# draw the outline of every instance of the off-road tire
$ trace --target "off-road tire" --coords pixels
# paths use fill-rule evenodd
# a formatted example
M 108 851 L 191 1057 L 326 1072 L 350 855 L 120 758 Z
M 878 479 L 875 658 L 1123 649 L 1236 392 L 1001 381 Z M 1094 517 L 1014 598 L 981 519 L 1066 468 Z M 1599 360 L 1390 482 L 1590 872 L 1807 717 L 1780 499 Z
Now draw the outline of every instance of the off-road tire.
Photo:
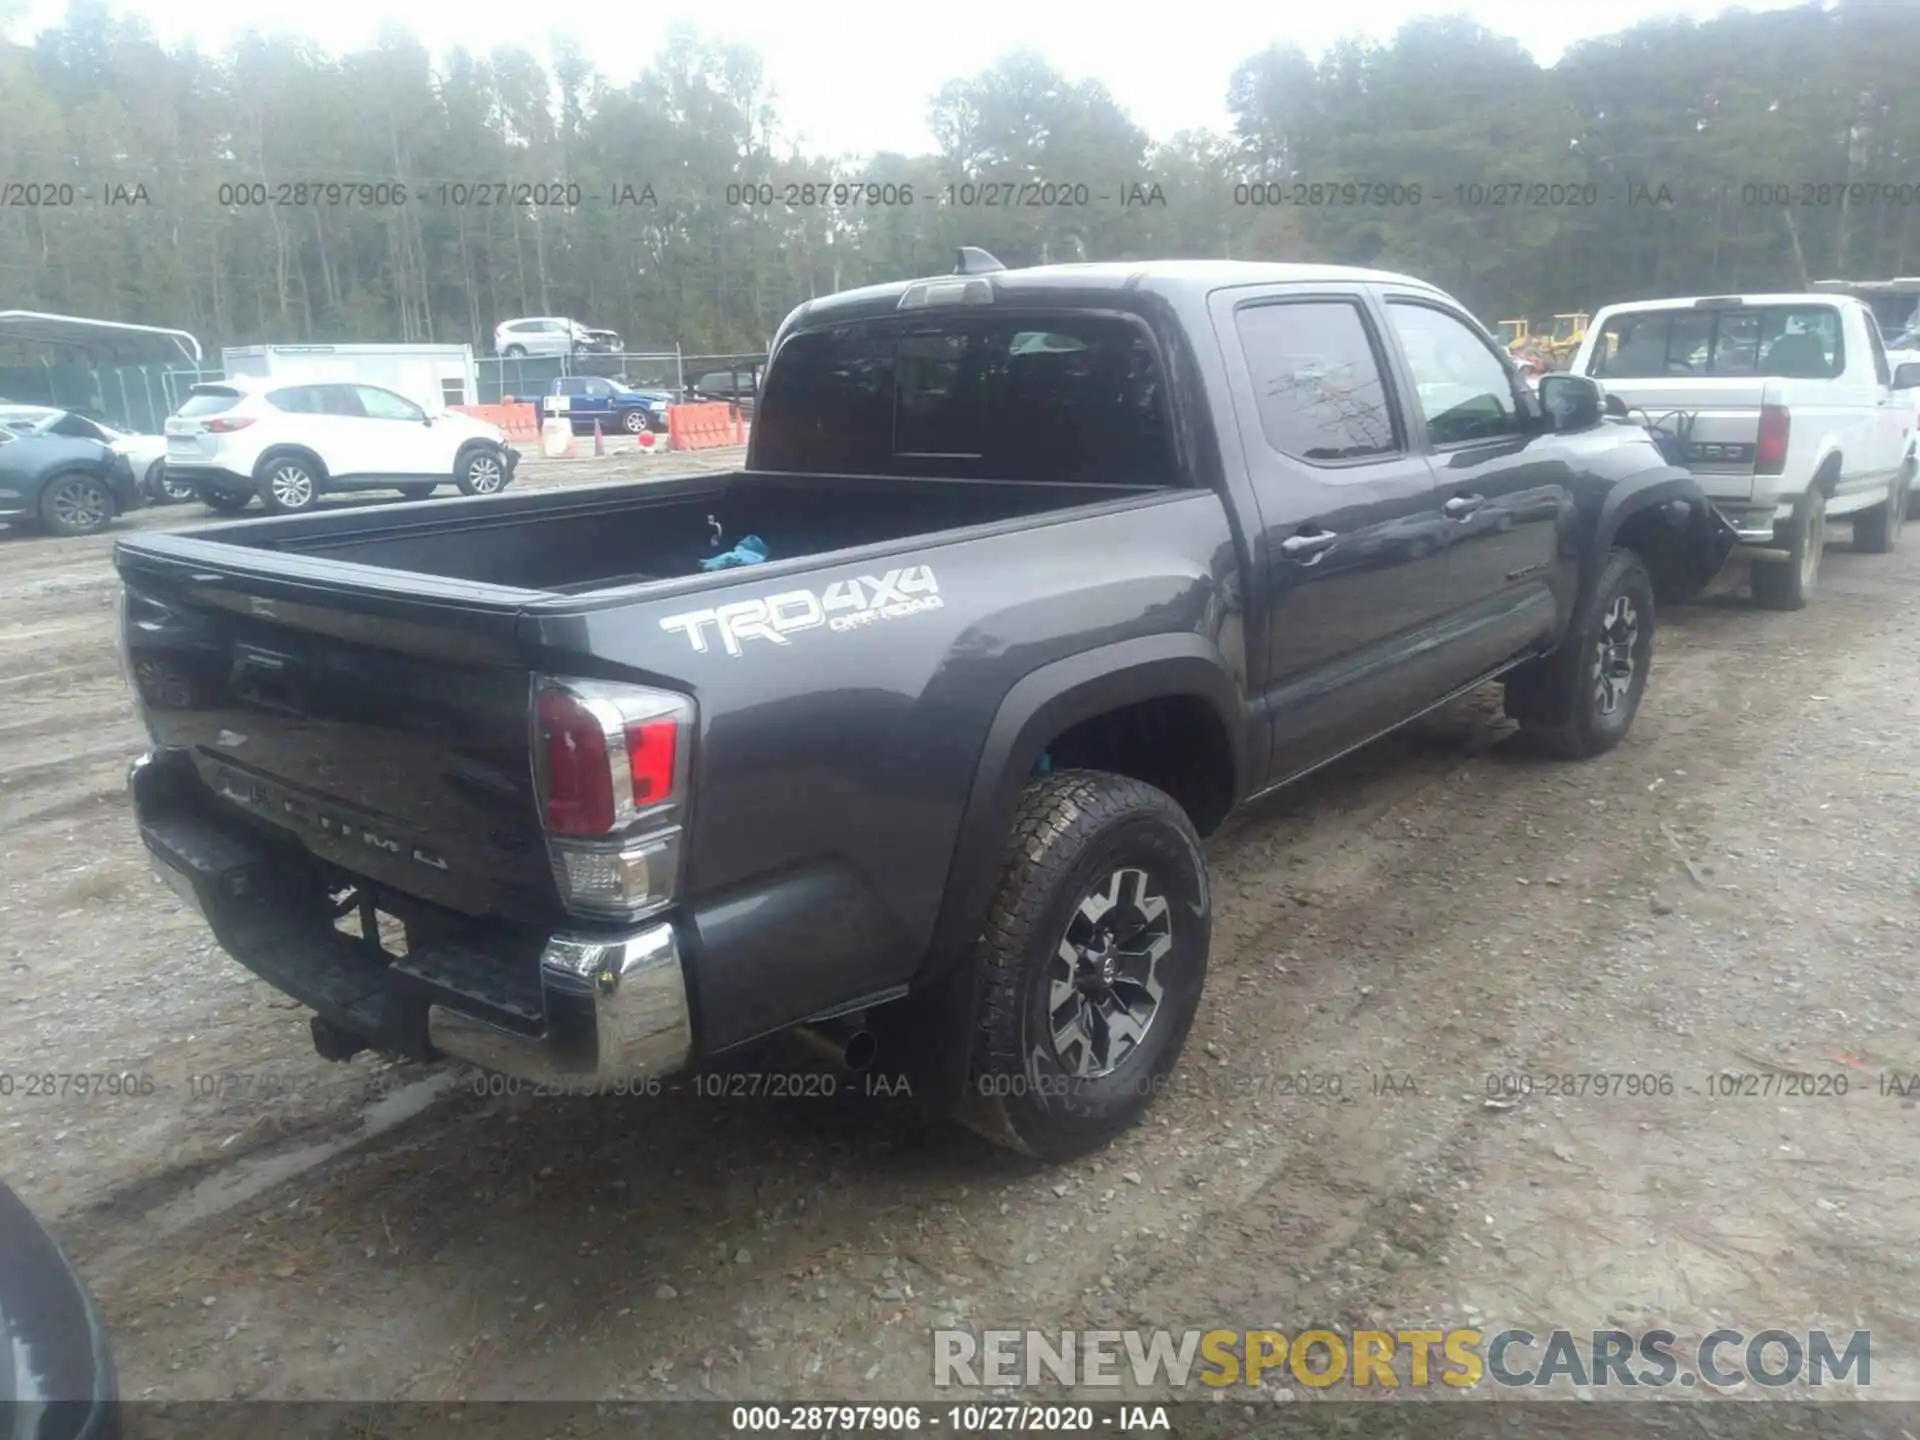
M 1907 516 L 1914 470 L 1913 461 L 1908 461 L 1903 467 L 1888 499 L 1879 506 L 1856 516 L 1853 523 L 1853 537 L 1856 550 L 1867 553 L 1884 554 L 1894 550 Z
M 1656 605 L 1652 580 L 1642 560 L 1630 550 L 1613 549 L 1589 597 L 1581 604 L 1561 644 L 1550 654 L 1512 673 L 1505 682 L 1505 709 L 1536 748 L 1563 759 L 1589 759 L 1616 747 L 1630 730 L 1648 680 L 1654 645 Z M 1602 684 L 1603 672 L 1619 681 L 1615 664 L 1623 654 L 1630 666 L 1623 688 Z M 1621 639 L 1625 625 L 1632 625 L 1631 639 Z M 1612 709 L 1606 708 L 1608 693 L 1612 693 Z
M 1750 580 L 1754 602 L 1764 608 L 1787 611 L 1805 608 L 1814 592 L 1825 541 L 1826 496 L 1817 482 L 1796 503 L 1794 519 L 1782 526 L 1779 538 L 1789 558 L 1778 561 L 1756 559 L 1752 564 Z
M 1166 793 L 1135 779 L 1097 771 L 1067 770 L 1034 780 L 1022 795 L 979 955 L 981 971 L 966 1086 L 956 1118 L 992 1142 L 1044 1160 L 1058 1161 L 1099 1149 L 1139 1120 L 1167 1083 L 1190 1030 L 1204 984 L 1212 918 L 1210 885 L 1199 841 L 1186 812 Z M 1155 973 L 1162 994 L 1134 1047 L 1105 1075 L 1086 1079 L 1057 1054 L 1049 1017 L 1050 973 L 1092 890 L 1110 875 L 1144 871 L 1154 894 L 1166 901 L 1168 947 Z

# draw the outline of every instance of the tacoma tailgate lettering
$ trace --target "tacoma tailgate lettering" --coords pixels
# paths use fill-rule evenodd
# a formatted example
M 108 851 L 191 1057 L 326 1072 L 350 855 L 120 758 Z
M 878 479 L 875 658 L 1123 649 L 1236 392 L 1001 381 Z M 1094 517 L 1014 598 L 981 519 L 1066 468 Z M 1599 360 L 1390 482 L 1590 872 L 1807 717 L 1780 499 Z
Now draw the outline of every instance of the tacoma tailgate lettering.
M 832 582 L 823 593 L 796 590 L 663 618 L 659 623 L 663 630 L 685 634 L 696 654 L 709 651 L 707 627 L 713 625 L 727 654 L 739 657 L 747 640 L 762 639 L 787 647 L 793 634 L 823 626 L 840 633 L 882 619 L 892 619 L 943 607 L 937 581 L 929 566 L 910 566 L 887 571 L 884 576 Z

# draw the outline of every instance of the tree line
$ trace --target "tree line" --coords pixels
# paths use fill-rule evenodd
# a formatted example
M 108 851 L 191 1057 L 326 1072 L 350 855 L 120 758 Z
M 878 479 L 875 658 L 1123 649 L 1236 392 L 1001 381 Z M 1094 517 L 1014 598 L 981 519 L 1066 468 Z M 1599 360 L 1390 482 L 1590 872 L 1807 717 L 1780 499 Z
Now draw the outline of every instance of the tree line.
M 676 27 L 634 84 L 608 84 L 579 45 L 557 39 L 549 66 L 521 47 L 433 57 L 399 28 L 360 52 L 333 57 L 297 40 L 246 35 L 223 56 L 159 45 L 142 22 L 80 0 L 61 25 L 0 49 L 0 305 L 189 328 L 210 346 L 275 341 L 469 341 L 485 349 L 500 318 L 557 313 L 621 331 L 632 349 L 757 350 L 795 303 L 845 287 L 950 269 L 956 245 L 983 245 L 1008 264 L 1179 256 L 1344 262 L 1408 271 L 1452 290 L 1487 319 L 1548 315 L 1639 295 L 1797 288 L 1831 275 L 1874 279 L 1920 268 L 1920 95 L 1909 58 L 1920 51 L 1920 6 L 1858 0 L 1769 13 L 1655 21 L 1579 45 L 1545 68 L 1514 41 L 1461 16 L 1419 19 L 1385 43 L 1342 42 L 1317 59 L 1280 45 L 1241 60 L 1226 82 L 1231 128 L 1151 140 L 1098 81 L 1073 81 L 1043 57 L 1019 51 L 929 98 L 933 154 L 803 155 L 784 142 L 761 57 Z

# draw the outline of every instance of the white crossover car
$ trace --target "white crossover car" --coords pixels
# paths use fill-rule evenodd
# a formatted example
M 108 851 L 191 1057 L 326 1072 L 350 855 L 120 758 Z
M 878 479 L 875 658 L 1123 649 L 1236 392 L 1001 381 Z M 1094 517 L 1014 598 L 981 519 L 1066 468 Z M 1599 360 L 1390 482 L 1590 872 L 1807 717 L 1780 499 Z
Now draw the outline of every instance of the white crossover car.
M 397 489 L 409 499 L 427 499 L 439 486 L 451 484 L 470 496 L 497 493 L 509 484 L 520 456 L 496 427 L 455 412 L 432 413 L 394 390 L 359 382 L 288 383 L 232 380 L 198 384 L 166 424 L 166 477 L 175 485 L 191 485 L 205 505 L 219 513 L 237 513 L 257 494 L 268 511 L 287 513 L 308 510 L 327 492 Z

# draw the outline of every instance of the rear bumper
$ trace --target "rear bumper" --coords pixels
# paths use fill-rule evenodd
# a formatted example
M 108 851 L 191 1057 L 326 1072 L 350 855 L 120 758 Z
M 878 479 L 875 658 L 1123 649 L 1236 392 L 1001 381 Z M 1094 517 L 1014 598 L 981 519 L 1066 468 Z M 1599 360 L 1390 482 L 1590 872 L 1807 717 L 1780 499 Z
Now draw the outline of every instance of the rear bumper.
M 140 757 L 129 770 L 129 785 L 144 845 L 157 875 L 209 923 L 221 945 L 242 965 L 373 1049 L 423 1060 L 454 1058 L 522 1079 L 598 1088 L 670 1074 L 688 1066 L 695 1051 L 685 966 L 675 925 L 658 921 L 630 930 L 585 930 L 540 936 L 482 929 L 396 958 L 334 928 L 311 862 L 195 798 L 180 769 L 163 754 Z
M 115 454 L 109 481 L 113 492 L 117 511 L 123 514 L 140 509 L 147 503 L 147 497 L 140 479 L 135 473 L 130 459 L 126 455 Z

